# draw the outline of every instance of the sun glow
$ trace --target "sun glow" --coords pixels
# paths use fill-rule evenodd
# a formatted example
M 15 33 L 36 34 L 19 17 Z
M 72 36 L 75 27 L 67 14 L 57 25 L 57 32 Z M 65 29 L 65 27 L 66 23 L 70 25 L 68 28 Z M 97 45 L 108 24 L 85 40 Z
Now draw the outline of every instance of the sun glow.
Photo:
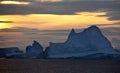
M 92 25 L 97 25 L 101 24 L 105 25 L 110 24 L 117 22 L 118 21 L 112 21 L 108 20 L 108 19 L 107 15 L 106 17 L 99 17 L 100 15 L 104 15 L 107 13 L 103 12 L 98 12 L 94 13 L 90 12 L 81 12 L 79 13 L 79 12 L 75 14 L 77 15 L 63 15 L 47 14 L 31 14 L 23 16 L 21 15 L 6 15 L 0 16 L 1 20 L 3 19 L 9 21 L 7 20 L 14 21 L 13 23 L 3 23 L 6 24 L 13 25 L 15 27 L 23 27 L 32 28 L 36 28 L 42 30 L 52 30 L 65 29 L 69 29 L 73 28 L 77 29 L 86 27 Z M 9 26 L 5 26 L 3 27 L 7 27 Z
M 30 3 L 29 2 L 25 2 L 13 1 L 1 1 L 0 4 L 22 4 L 26 5 Z
M 13 27 L 7 23 L 0 23 L 0 29 L 11 28 Z

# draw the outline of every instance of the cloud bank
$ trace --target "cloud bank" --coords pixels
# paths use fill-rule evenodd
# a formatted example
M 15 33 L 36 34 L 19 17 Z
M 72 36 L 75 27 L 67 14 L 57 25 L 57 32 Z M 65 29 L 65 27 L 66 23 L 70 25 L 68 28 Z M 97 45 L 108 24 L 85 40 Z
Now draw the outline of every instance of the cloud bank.
M 78 12 L 107 12 L 107 14 L 105 15 L 101 15 L 104 16 L 108 16 L 109 18 L 107 19 L 112 20 L 119 20 L 120 18 L 120 2 L 114 1 L 94 1 L 96 0 L 92 1 L 66 1 L 68 0 L 64 1 L 66 0 L 59 2 L 39 2 L 36 0 L 37 1 L 33 0 L 26 0 L 32 3 L 27 5 L 22 5 L 6 4 L 0 4 L 0 15 L 21 15 L 36 14 L 50 14 L 65 15 L 75 15 L 77 11 Z M 22 1 L 24 0 L 19 0 Z

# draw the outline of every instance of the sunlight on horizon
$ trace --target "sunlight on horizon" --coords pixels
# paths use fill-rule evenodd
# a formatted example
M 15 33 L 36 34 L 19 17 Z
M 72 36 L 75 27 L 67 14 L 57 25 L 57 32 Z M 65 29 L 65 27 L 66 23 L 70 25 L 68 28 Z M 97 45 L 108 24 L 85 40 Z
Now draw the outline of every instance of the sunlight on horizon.
M 26 5 L 30 3 L 29 2 L 25 2 L 13 1 L 1 1 L 0 4 L 19 4 L 17 5 L 22 4 Z
M 102 17 L 98 17 L 101 15 L 105 15 L 107 13 L 105 12 L 78 12 L 76 13 L 74 14 L 76 15 L 63 15 L 47 14 L 37 14 L 21 15 L 4 15 L 0 16 L 0 20 L 6 20 L 13 21 L 13 23 L 6 24 L 0 23 L 3 25 L 0 25 L 1 27 L 0 26 L 1 30 L 2 28 L 6 28 L 10 27 L 11 29 L 11 25 L 13 27 L 19 27 L 34 28 L 42 30 L 57 30 L 66 29 L 70 29 L 74 28 L 77 29 L 85 27 L 92 25 L 105 24 L 105 25 L 110 24 L 117 22 L 118 21 L 109 21 L 107 16 L 105 17 L 106 16 Z
M 0 29 L 12 28 L 12 25 L 10 25 L 7 23 L 0 23 Z

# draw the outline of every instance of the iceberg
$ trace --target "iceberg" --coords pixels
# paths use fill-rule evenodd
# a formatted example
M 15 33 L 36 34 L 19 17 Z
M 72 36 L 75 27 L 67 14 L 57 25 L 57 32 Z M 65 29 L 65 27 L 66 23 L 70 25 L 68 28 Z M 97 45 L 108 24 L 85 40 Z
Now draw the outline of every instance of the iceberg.
M 15 47 L 12 47 L 8 48 L 0 48 L 0 57 L 7 58 L 18 58 L 22 57 L 23 52 L 18 49 L 20 48 Z M 20 55 L 19 57 L 17 56 Z
M 37 41 L 34 41 L 32 45 L 26 47 L 26 57 L 29 58 L 34 59 L 39 58 L 43 58 L 44 57 L 44 53 L 43 48 Z
M 115 58 L 120 57 L 120 53 L 115 50 L 112 46 L 108 39 L 105 37 L 97 26 L 91 26 L 87 28 L 83 31 L 79 33 L 76 33 L 74 29 L 72 29 L 69 35 L 67 40 L 63 43 L 53 43 L 51 42 L 49 46 L 46 48 L 45 53 L 47 58 L 106 58 L 110 57 L 111 58 Z

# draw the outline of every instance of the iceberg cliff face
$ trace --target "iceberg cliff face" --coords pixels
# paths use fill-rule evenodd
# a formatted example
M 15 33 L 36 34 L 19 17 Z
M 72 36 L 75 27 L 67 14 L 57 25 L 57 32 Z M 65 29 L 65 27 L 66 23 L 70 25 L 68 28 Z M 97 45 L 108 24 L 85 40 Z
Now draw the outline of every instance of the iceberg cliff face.
M 36 41 L 35 40 L 31 46 L 27 46 L 26 49 L 26 54 L 27 58 L 43 58 L 44 56 L 43 47 Z
M 66 41 L 63 43 L 50 43 L 50 46 L 47 47 L 45 51 L 47 56 L 47 58 L 68 58 L 72 57 L 75 58 L 73 57 L 77 58 L 79 57 L 80 58 L 89 58 L 104 57 L 110 56 L 114 57 L 118 57 L 119 55 L 119 53 L 113 49 L 113 46 L 112 48 L 111 44 L 108 39 L 104 36 L 103 35 L 99 28 L 95 26 L 92 26 L 79 33 L 75 33 L 74 29 L 73 28 L 69 35 L 67 41 Z

